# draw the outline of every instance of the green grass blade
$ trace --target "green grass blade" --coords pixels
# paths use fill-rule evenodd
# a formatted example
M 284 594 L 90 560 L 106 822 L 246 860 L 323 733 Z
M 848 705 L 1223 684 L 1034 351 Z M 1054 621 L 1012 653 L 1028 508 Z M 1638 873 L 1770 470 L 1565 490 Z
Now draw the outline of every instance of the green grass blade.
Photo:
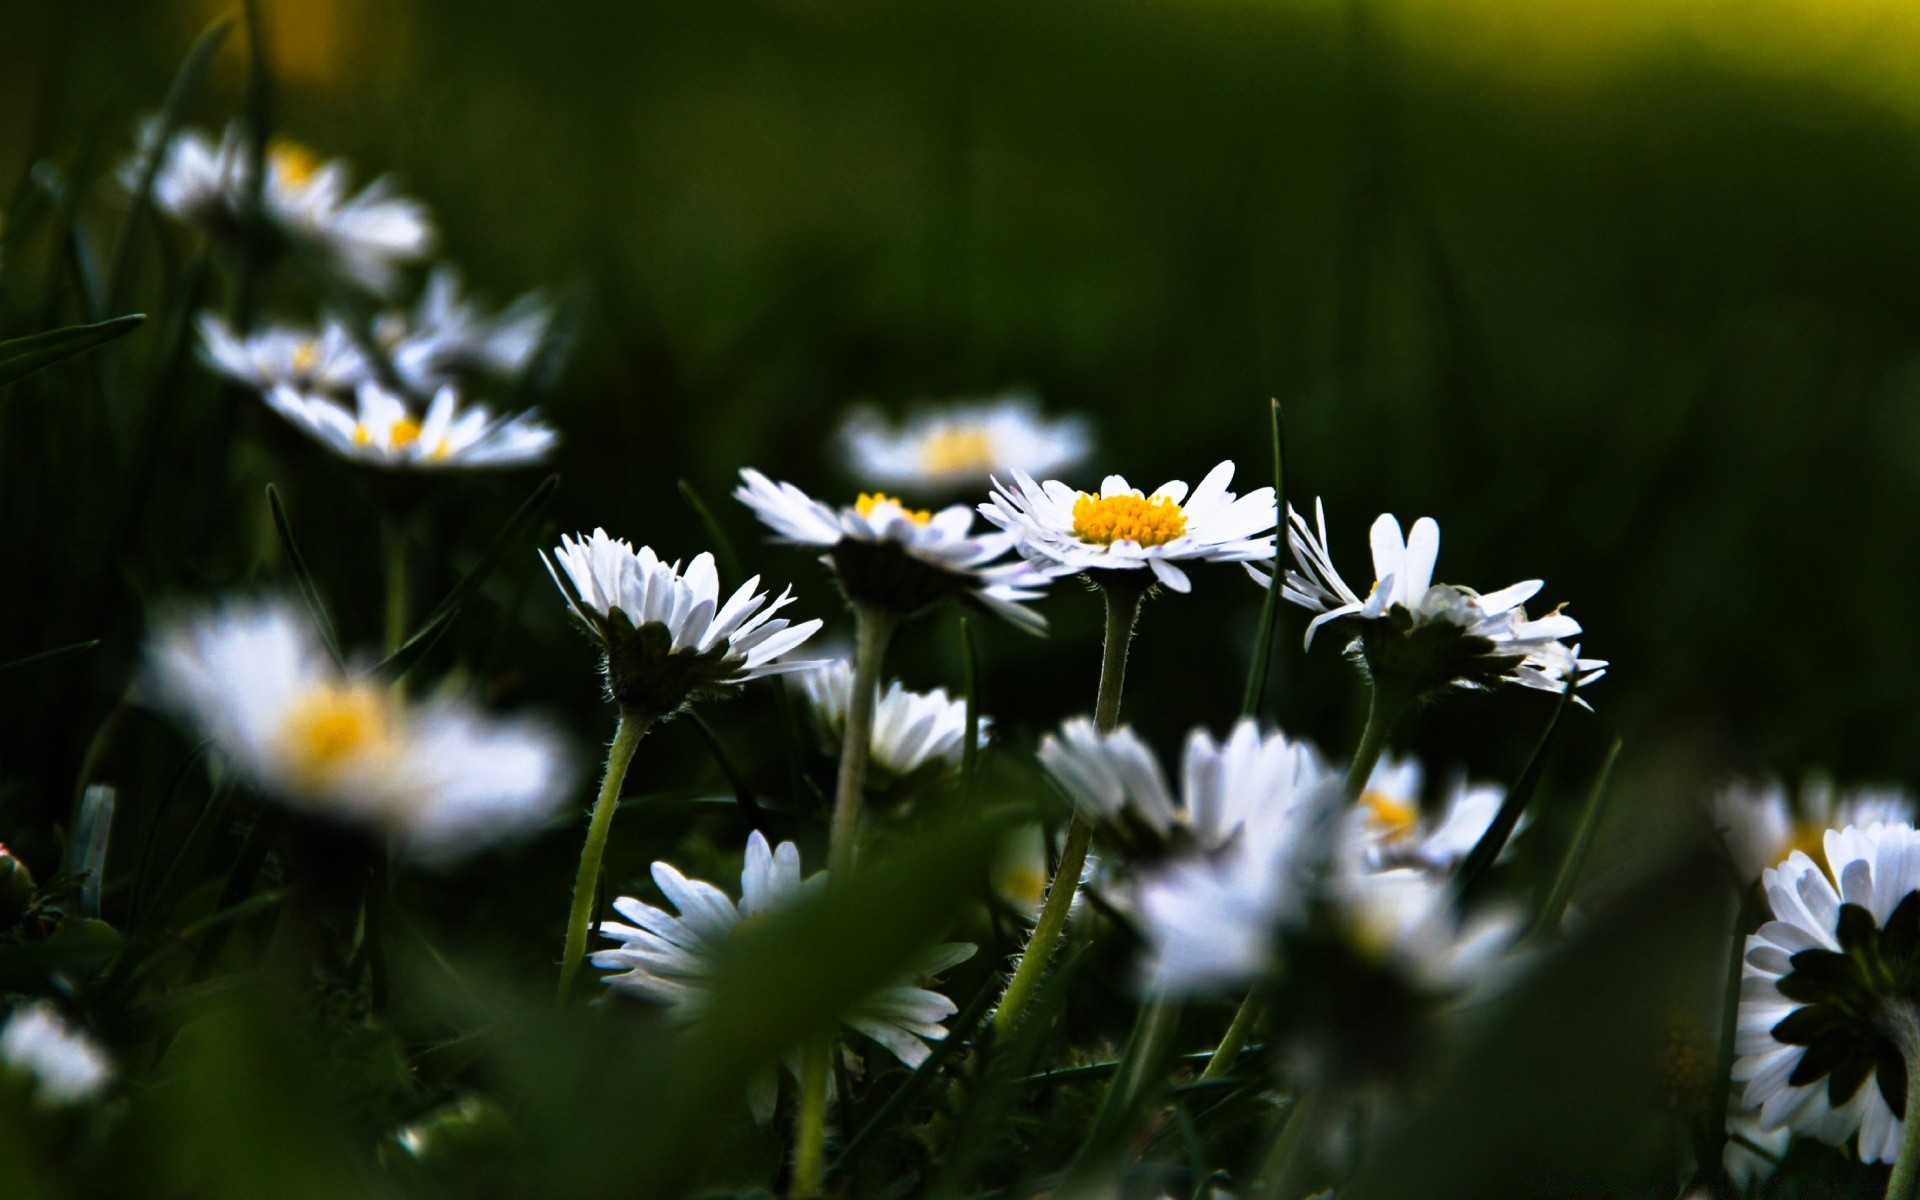
M 1279 593 L 1283 578 L 1287 539 L 1287 510 L 1284 489 L 1285 482 L 1283 418 L 1278 398 L 1270 398 L 1270 430 L 1275 496 L 1278 518 L 1273 575 L 1263 603 L 1253 656 L 1243 696 L 1242 716 L 1251 716 L 1256 713 L 1264 696 L 1273 648 Z
M 183 120 L 187 102 L 198 89 L 214 57 L 233 27 L 235 16 L 230 13 L 213 21 L 195 42 L 178 71 L 152 127 L 152 144 L 124 213 L 115 242 L 106 292 L 106 308 L 118 308 L 131 283 L 134 244 L 140 225 L 150 211 L 152 190 L 166 151 Z
M 956 1019 L 950 1022 L 947 1036 L 934 1044 L 931 1053 L 870 1117 L 830 1164 L 828 1175 L 838 1174 L 856 1161 L 862 1151 L 932 1084 L 947 1063 L 972 1036 L 990 1009 L 1001 988 L 1000 980 L 994 976 L 983 985 Z
M 129 333 L 147 320 L 145 315 L 135 313 L 112 318 L 95 324 L 71 326 L 0 342 L 0 386 L 4 386 L 47 366 L 91 349 Z
M 702 714 L 691 708 L 687 714 L 734 794 L 735 801 L 753 829 L 766 832 L 765 816 L 753 791 L 725 749 L 724 744 Z
M 678 481 L 677 487 L 702 524 L 719 564 L 729 580 L 742 581 L 747 577 L 733 543 L 691 483 L 684 478 Z
M 32 654 L 0 665 L 0 676 L 14 671 L 72 655 L 89 651 L 96 648 L 102 643 L 97 639 L 64 645 Z
M 961 778 L 963 796 L 971 798 L 974 793 L 980 749 L 980 716 L 978 698 L 978 653 L 969 616 L 963 611 L 959 617 L 961 647 L 963 658 L 963 676 L 965 715 L 965 734 L 962 751 Z
M 243 0 L 243 10 L 248 46 L 248 64 L 245 122 L 248 131 L 246 189 L 241 226 L 240 258 L 232 318 L 237 331 L 243 334 L 251 329 L 259 296 L 259 277 L 267 236 L 264 199 L 267 169 L 267 145 L 272 133 L 272 78 L 259 0 Z
M 465 603 L 484 584 L 506 555 L 539 520 L 560 482 L 556 473 L 545 478 L 502 527 L 474 565 L 456 584 L 416 630 L 377 668 L 378 672 L 396 680 L 403 677 L 435 644 Z
M 1564 715 L 1579 679 L 1579 672 L 1573 672 L 1555 705 L 1550 719 L 1525 768 L 1508 792 L 1493 821 L 1462 864 L 1455 882 L 1455 892 L 1458 904 L 1464 908 L 1479 888 L 1511 836 L 1540 782 Z
M 1605 759 L 1585 804 L 1579 822 L 1546 901 L 1540 912 L 1533 931 L 1536 937 L 1549 936 L 1559 928 L 1599 822 L 1608 792 L 1612 774 L 1623 744 L 1621 739 L 1616 737 Z
M 286 511 L 276 486 L 268 483 L 266 492 L 276 530 L 289 561 L 298 588 L 335 663 L 344 667 L 345 663 L 332 622 L 319 589 L 294 538 Z

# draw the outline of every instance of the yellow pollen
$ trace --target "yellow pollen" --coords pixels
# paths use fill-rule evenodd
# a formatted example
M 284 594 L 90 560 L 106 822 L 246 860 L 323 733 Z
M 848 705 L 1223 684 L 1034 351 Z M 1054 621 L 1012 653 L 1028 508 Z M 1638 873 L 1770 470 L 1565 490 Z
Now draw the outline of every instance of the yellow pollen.
M 1028 907 L 1037 907 L 1042 903 L 1048 880 L 1044 872 L 1027 866 L 1006 871 L 1000 881 L 1001 891 L 1011 900 Z
M 1822 823 L 1810 821 L 1797 821 L 1783 848 L 1779 851 L 1776 861 L 1783 861 L 1795 850 L 1803 852 L 1823 869 L 1827 869 L 1824 840 L 1828 827 Z
M 1137 492 L 1101 497 L 1083 493 L 1075 500 L 1073 511 L 1073 532 L 1082 541 L 1103 544 L 1124 540 L 1146 547 L 1161 545 L 1179 538 L 1186 532 L 1186 518 L 1180 505 L 1165 497 L 1145 498 Z
M 922 452 L 924 470 L 932 476 L 970 472 L 987 472 L 997 465 L 993 440 L 985 430 L 952 427 L 927 436 Z
M 295 350 L 292 357 L 292 366 L 295 372 L 303 374 L 311 372 L 318 362 L 318 348 L 314 342 L 309 340 L 301 343 Z
M 444 460 L 450 455 L 451 451 L 449 440 L 442 436 L 427 453 L 429 458 L 436 461 Z
M 1414 833 L 1418 825 L 1420 814 L 1416 805 L 1395 798 L 1379 791 L 1369 790 L 1361 796 L 1359 803 L 1367 812 L 1374 830 L 1391 842 L 1403 841 Z
M 926 525 L 931 518 L 931 511 L 909 509 L 898 499 L 883 493 L 860 493 L 855 504 L 856 511 L 862 518 L 868 518 L 879 505 L 890 503 L 898 507 L 903 514 L 915 524 Z
M 320 168 L 320 158 L 310 148 L 289 139 L 275 138 L 269 144 L 269 156 L 274 173 L 285 183 L 297 189 L 310 183 Z
M 356 423 L 352 433 L 352 441 L 355 446 L 365 446 L 370 444 L 372 440 L 371 433 L 363 423 Z
M 282 727 L 283 746 L 297 778 L 310 785 L 324 784 L 354 760 L 385 754 L 392 746 L 393 715 L 386 690 L 371 684 L 322 685 L 296 700 Z
M 410 418 L 401 418 L 391 426 L 389 437 L 390 448 L 400 449 L 410 445 L 419 439 L 421 431 L 420 423 Z

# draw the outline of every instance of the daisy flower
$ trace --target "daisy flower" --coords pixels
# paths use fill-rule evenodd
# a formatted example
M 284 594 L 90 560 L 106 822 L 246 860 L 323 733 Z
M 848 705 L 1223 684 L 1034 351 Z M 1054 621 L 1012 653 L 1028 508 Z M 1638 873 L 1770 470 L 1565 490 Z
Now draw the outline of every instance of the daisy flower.
M 1317 501 L 1315 527 L 1290 507 L 1288 540 L 1297 568 L 1286 571 L 1282 597 L 1316 613 L 1305 632 L 1308 647 L 1321 626 L 1345 620 L 1356 633 L 1347 651 L 1363 662 L 1377 681 L 1395 681 L 1417 693 L 1449 685 L 1482 690 L 1503 681 L 1555 692 L 1563 691 L 1572 676 L 1583 686 L 1603 676 L 1606 662 L 1582 658 L 1564 640 L 1580 634 L 1580 624 L 1557 609 L 1540 619 L 1529 619 L 1523 604 L 1543 587 L 1533 579 L 1485 595 L 1462 586 L 1432 582 L 1441 532 L 1433 518 L 1420 518 L 1405 537 L 1396 517 L 1384 513 L 1373 524 L 1370 536 L 1376 582 L 1364 600 L 1342 579 L 1330 560 L 1323 509 Z M 1249 573 L 1266 587 L 1272 583 L 1269 576 L 1249 566 Z
M 1041 476 L 1075 467 L 1091 450 L 1089 423 L 1077 416 L 1047 420 L 1031 396 L 1012 394 L 993 400 L 921 409 L 896 427 L 874 408 L 859 408 L 848 415 L 838 438 L 854 475 L 875 486 L 913 490 L 954 490 L 987 485 L 994 475 L 1018 471 Z
M 37 1102 L 47 1106 L 81 1103 L 98 1095 L 111 1080 L 111 1065 L 104 1051 L 85 1033 L 73 1027 L 45 1000 L 16 1006 L 0 1032 L 0 1062 L 33 1078 Z
M 1031 633 L 1045 632 L 1046 621 L 1024 605 L 1038 597 L 1054 575 L 1017 559 L 1003 560 L 1015 541 L 1006 533 L 974 533 L 972 511 L 960 504 L 936 512 L 906 508 L 898 499 L 882 494 L 861 494 L 853 505 L 835 509 L 790 484 L 775 482 L 749 467 L 741 471 L 742 483 L 733 494 L 784 542 L 823 547 L 850 600 L 904 616 L 920 612 L 950 596 L 988 609 Z
M 772 848 L 757 830 L 747 842 L 738 903 L 713 884 L 685 877 L 668 862 L 654 862 L 651 871 L 655 884 L 676 912 L 669 912 L 624 895 L 611 905 L 625 921 L 602 922 L 601 935 L 619 945 L 594 953 L 594 968 L 612 972 L 602 980 L 618 991 L 668 1006 L 684 1019 L 698 1019 L 716 956 L 736 927 L 753 918 L 784 907 L 825 882 L 824 872 L 803 880 L 798 848 L 790 841 Z M 952 1000 L 922 985 L 975 954 L 972 944 L 950 943 L 932 947 L 908 968 L 899 983 L 878 990 L 841 1017 L 845 1025 L 875 1041 L 907 1067 L 917 1067 L 932 1053 L 929 1044 L 946 1038 L 943 1022 L 958 1011 Z M 756 1118 L 763 1122 L 773 1114 L 778 1080 L 769 1069 L 750 1084 L 750 1101 Z
M 425 393 L 473 373 L 511 379 L 525 370 L 543 343 L 552 320 L 552 309 L 536 294 L 525 295 L 499 314 L 489 315 L 461 295 L 459 272 L 445 266 L 434 269 L 416 306 L 410 314 L 387 313 L 376 322 L 376 334 L 389 349 L 396 372 L 409 387 Z
M 591 536 L 564 537 L 550 559 L 542 556 L 575 617 L 601 643 L 610 693 L 622 706 L 657 718 L 674 712 L 690 701 L 728 696 L 753 679 L 807 670 L 818 662 L 784 659 L 822 628 L 820 618 L 796 624 L 774 615 L 793 601 L 789 587 L 771 601 L 754 575 L 721 604 L 715 560 L 709 552 L 696 556 L 682 573 L 680 563 L 664 564 L 649 546 L 637 549 L 597 528 Z
M 280 383 L 264 394 L 270 407 L 333 452 L 355 462 L 399 470 L 514 468 L 544 461 L 559 440 L 556 432 L 530 412 L 498 417 L 482 404 L 463 404 L 454 386 L 443 387 L 435 394 L 423 415 L 416 417 L 406 402 L 378 382 L 368 380 L 358 385 L 355 409 L 324 395 Z
M 565 797 L 572 783 L 560 742 L 544 725 L 493 718 L 454 698 L 409 704 L 381 679 L 342 672 L 326 654 L 304 617 L 282 602 L 239 603 L 166 625 L 151 639 L 148 674 L 156 700 L 210 739 L 254 787 L 283 803 L 323 818 L 371 828 L 421 859 L 445 859 L 541 825 Z
M 919 773 L 936 774 L 957 770 L 962 761 L 967 730 L 966 703 L 938 687 L 927 693 L 908 690 L 896 679 L 877 698 L 869 763 L 882 769 L 890 783 L 905 781 Z M 853 665 L 842 657 L 796 674 L 795 681 L 806 697 L 821 738 L 832 753 L 840 752 L 853 685 Z M 980 740 L 985 743 L 991 729 L 991 719 L 979 718 Z
M 317 331 L 283 324 L 273 325 L 248 335 L 238 335 L 223 321 L 211 313 L 202 315 L 199 322 L 203 359 L 213 370 L 233 380 L 268 393 L 282 384 L 298 391 L 334 394 L 349 392 L 371 376 L 365 358 L 345 328 L 333 320 Z
M 1185 482 L 1171 481 L 1145 496 L 1119 475 L 1107 476 L 1098 493 L 1079 492 L 1056 480 L 1038 483 L 1025 470 L 1013 469 L 1011 486 L 995 481 L 991 499 L 979 508 L 990 523 L 1017 536 L 1019 552 L 1032 561 L 1070 572 L 1151 571 L 1154 578 L 1177 592 L 1190 591 L 1190 581 L 1179 562 L 1246 562 L 1273 558 L 1276 503 L 1272 487 L 1260 487 L 1240 498 L 1228 489 L 1235 468 L 1232 461 L 1218 464 L 1190 494 Z
M 1826 832 L 1824 853 L 1832 874 L 1799 849 L 1761 875 L 1773 919 L 1747 938 L 1732 1078 L 1745 1083 L 1744 1103 L 1759 1110 L 1761 1128 L 1811 1135 L 1838 1147 L 1857 1137 L 1858 1156 L 1866 1162 L 1891 1162 L 1900 1151 L 1910 1072 L 1920 1048 L 1920 854 L 1920 834 L 1908 824 L 1878 824 Z
M 1878 787 L 1838 790 L 1829 779 L 1817 777 L 1804 781 L 1795 799 L 1778 779 L 1732 782 L 1723 787 L 1710 801 L 1710 816 L 1716 831 L 1743 876 L 1751 879 L 1797 850 L 1820 863 L 1826 831 L 1856 825 L 1911 823 L 1916 811 L 1911 797 L 1896 787 Z
M 1762 1126 L 1758 1112 L 1747 1107 L 1739 1107 L 1728 1115 L 1727 1127 L 1729 1136 L 1723 1152 L 1723 1165 L 1729 1178 L 1744 1196 L 1770 1178 L 1790 1148 L 1793 1132 L 1785 1127 L 1769 1130 Z
M 378 180 L 355 193 L 350 186 L 350 172 L 343 160 L 323 161 L 315 152 L 295 142 L 277 137 L 266 147 L 266 178 L 260 192 L 262 215 L 281 236 L 319 258 L 330 270 L 370 292 L 385 293 L 393 284 L 398 266 L 424 257 L 432 248 L 436 236 L 425 207 L 394 192 L 387 180 Z M 162 211 L 232 243 L 241 237 L 250 200 L 253 149 L 237 121 L 217 143 L 195 130 L 181 130 L 166 144 L 154 181 L 152 201 Z M 154 152 L 155 125 L 142 133 L 142 150 L 122 168 L 121 179 L 132 187 Z
M 1421 806 L 1424 771 L 1416 758 L 1396 760 L 1388 757 L 1377 763 L 1349 817 L 1348 838 L 1370 868 L 1415 867 L 1444 874 L 1452 871 L 1469 854 L 1491 824 L 1505 798 L 1505 790 L 1497 785 L 1469 783 L 1463 776 L 1455 780 L 1437 814 L 1427 816 Z
M 1155 754 L 1125 725 L 1103 736 L 1090 718 L 1077 716 L 1043 738 L 1038 754 L 1042 766 L 1081 813 L 1124 845 L 1143 852 L 1169 846 L 1213 852 L 1236 838 L 1248 823 L 1264 819 L 1268 809 L 1292 807 L 1307 798 L 1331 774 L 1310 745 L 1290 740 L 1280 731 L 1262 734 L 1253 719 L 1241 719 L 1224 741 L 1217 741 L 1203 728 L 1192 729 L 1185 743 L 1182 765 L 1182 797 L 1177 803 Z

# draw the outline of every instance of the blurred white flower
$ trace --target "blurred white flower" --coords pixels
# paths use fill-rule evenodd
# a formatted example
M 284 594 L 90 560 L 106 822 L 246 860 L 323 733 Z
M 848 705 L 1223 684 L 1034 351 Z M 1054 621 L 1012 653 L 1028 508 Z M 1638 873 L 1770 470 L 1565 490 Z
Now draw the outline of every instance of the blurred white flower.
M 953 490 L 986 485 L 994 475 L 1018 471 L 1044 476 L 1076 466 L 1088 453 L 1092 444 L 1088 423 L 1080 417 L 1046 418 L 1030 396 L 1013 394 L 992 400 L 917 410 L 897 427 L 877 410 L 862 407 L 849 413 L 839 439 L 854 475 L 871 485 L 909 490 Z
M 343 278 L 374 293 L 385 293 L 392 287 L 398 265 L 423 258 L 432 249 L 436 234 L 425 207 L 395 192 L 383 178 L 352 194 L 349 169 L 342 160 L 324 161 L 308 147 L 277 137 L 265 149 L 266 178 L 261 191 L 262 214 L 273 228 Z M 240 237 L 248 206 L 253 153 L 248 139 L 236 121 L 217 143 L 196 130 L 179 130 L 166 147 L 154 180 L 153 200 L 157 208 L 229 242 Z M 121 169 L 121 180 L 130 187 L 137 181 L 154 149 L 155 124 L 143 129 L 140 149 Z
M 282 383 L 264 394 L 268 405 L 336 454 L 359 463 L 404 470 L 511 468 L 538 463 L 547 457 L 557 443 L 558 434 L 531 412 L 497 417 L 483 404 L 462 404 L 454 386 L 443 387 L 435 394 L 423 415 L 416 416 L 405 400 L 371 379 L 358 385 L 355 410 L 324 394 L 305 392 Z
M 1177 562 L 1246 562 L 1273 558 L 1276 503 L 1272 487 L 1261 487 L 1238 498 L 1228 489 L 1235 467 L 1227 460 L 1215 467 L 1189 495 L 1185 482 L 1169 481 L 1149 496 L 1131 487 L 1121 475 L 1107 476 L 1097 494 L 1079 492 L 1053 479 L 1040 484 L 1024 470 L 1013 469 L 1011 486 L 994 480 L 994 492 L 979 510 L 993 524 L 1017 536 L 1019 552 L 1031 560 L 1072 572 L 1150 570 L 1158 581 L 1178 592 L 1190 591 L 1190 580 Z
M 738 903 L 713 884 L 689 879 L 665 861 L 652 864 L 652 880 L 676 911 L 672 913 L 623 895 L 612 902 L 614 910 L 632 924 L 609 920 L 600 924 L 600 934 L 619 945 L 592 954 L 595 968 L 616 973 L 603 977 L 610 987 L 672 1007 L 683 1019 L 698 1019 L 718 951 L 733 931 L 745 921 L 785 906 L 825 882 L 824 872 L 803 880 L 798 849 L 791 841 L 772 848 L 757 830 L 748 838 Z M 941 1023 L 958 1012 L 950 999 L 921 985 L 975 954 L 976 947 L 962 942 L 934 946 L 910 967 L 898 984 L 879 989 L 841 1017 L 844 1024 L 875 1041 L 908 1067 L 917 1067 L 932 1053 L 928 1043 L 943 1040 L 948 1032 Z M 757 1120 L 766 1121 L 774 1108 L 777 1082 L 770 1068 L 750 1084 L 750 1101 Z
M 1356 805 L 1349 813 L 1348 839 L 1369 868 L 1416 867 L 1440 873 L 1450 873 L 1468 855 L 1491 824 L 1505 798 L 1504 789 L 1496 785 L 1469 783 L 1463 776 L 1455 779 L 1436 817 L 1424 816 L 1421 802 L 1424 772 L 1417 759 L 1384 757 L 1376 765 Z
M 1771 1177 L 1791 1145 L 1793 1132 L 1785 1126 L 1770 1131 L 1761 1125 L 1759 1113 L 1753 1109 L 1736 1105 L 1727 1117 L 1728 1138 L 1723 1153 L 1723 1165 L 1730 1179 L 1743 1195 L 1754 1194 L 1753 1189 Z
M 157 700 L 214 743 L 252 785 L 276 799 L 324 818 L 372 828 L 418 859 L 445 859 L 544 823 L 570 789 L 571 777 L 559 739 L 542 723 L 493 718 L 454 698 L 408 703 L 381 679 L 344 673 L 327 656 L 303 615 L 281 602 L 236 603 L 161 627 L 149 649 L 149 678 Z
M 1910 1064 L 1920 1047 L 1920 872 L 1920 835 L 1908 824 L 1877 824 L 1826 832 L 1823 849 L 1832 874 L 1799 849 L 1761 875 L 1773 918 L 1747 939 L 1735 1047 L 1734 1080 L 1745 1082 L 1744 1104 L 1758 1110 L 1762 1131 L 1785 1129 L 1839 1146 L 1858 1135 L 1858 1157 L 1867 1162 L 1891 1162 L 1900 1150 Z
M 553 315 L 549 306 L 536 294 L 525 295 L 497 315 L 489 315 L 462 296 L 458 271 L 443 265 L 434 269 L 412 313 L 388 313 L 376 322 L 375 333 L 389 351 L 396 372 L 409 388 L 426 393 L 473 373 L 505 378 L 517 376 L 527 367 L 544 340 Z
M 0 1031 L 0 1062 L 33 1077 L 37 1102 L 50 1106 L 80 1103 L 99 1095 L 111 1079 L 111 1064 L 105 1052 L 85 1033 L 73 1027 L 46 1000 L 17 1005 Z
M 965 701 L 937 687 L 928 692 L 909 691 L 896 679 L 878 697 L 874 715 L 870 765 L 879 768 L 895 782 L 928 767 L 943 771 L 957 770 L 962 761 L 967 730 Z M 795 674 L 795 682 L 805 696 L 823 740 L 832 752 L 839 753 L 853 684 L 853 665 L 843 657 Z M 983 715 L 979 720 L 980 741 L 984 745 L 991 731 L 991 720 Z
M 1461 920 L 1448 879 L 1417 868 L 1355 869 L 1350 865 L 1335 872 L 1331 899 L 1353 947 L 1377 964 L 1390 967 L 1411 987 L 1442 996 L 1495 982 L 1499 969 L 1523 927 L 1515 912 L 1494 908 Z
M 916 613 L 949 596 L 973 602 L 1033 633 L 1045 632 L 1046 620 L 1026 607 L 1055 576 L 1018 559 L 1003 560 L 1015 541 L 1006 533 L 973 533 L 973 511 L 960 504 L 936 512 L 908 509 L 890 495 L 862 494 L 853 505 L 835 509 L 789 483 L 777 483 L 748 467 L 733 495 L 786 542 L 824 547 L 850 599 L 904 615 Z
M 707 552 L 694 557 L 682 574 L 679 563 L 664 564 L 649 546 L 638 549 L 598 528 L 590 537 L 564 537 L 546 564 L 576 618 L 603 644 L 610 691 L 619 703 L 656 717 L 675 712 L 687 701 L 726 695 L 752 679 L 807 670 L 818 663 L 783 659 L 822 627 L 820 618 L 797 624 L 773 615 L 792 602 L 790 586 L 771 601 L 754 575 L 721 604 L 714 558 Z
M 1307 646 L 1322 625 L 1344 619 L 1360 624 L 1348 652 L 1363 656 L 1376 679 L 1399 676 L 1421 691 L 1445 685 L 1482 689 L 1503 681 L 1555 692 L 1563 691 L 1571 675 L 1583 686 L 1603 676 L 1606 662 L 1582 658 L 1563 640 L 1580 634 L 1581 625 L 1557 609 L 1538 620 L 1529 619 L 1523 606 L 1543 586 L 1539 580 L 1525 581 L 1486 595 L 1458 585 L 1432 583 L 1441 532 L 1432 518 L 1420 518 L 1404 538 L 1397 518 L 1385 513 L 1375 520 L 1370 536 L 1376 581 L 1364 600 L 1347 585 L 1330 561 L 1323 508 L 1316 502 L 1316 528 L 1290 507 L 1289 543 L 1297 569 L 1287 569 L 1282 597 L 1317 614 L 1307 626 Z M 1264 585 L 1270 585 L 1270 576 L 1250 567 L 1249 572 Z
M 1803 782 L 1795 799 L 1779 780 L 1735 781 L 1724 786 L 1710 801 L 1710 815 L 1716 831 L 1741 874 L 1750 879 L 1798 849 L 1817 862 L 1824 862 L 1824 838 L 1827 831 L 1857 825 L 1912 823 L 1916 812 L 1912 797 L 1898 787 L 1884 786 L 1838 790 L 1829 778 L 1813 777 Z
M 344 327 L 331 320 L 318 330 L 276 324 L 244 336 L 235 333 L 222 319 L 208 312 L 199 321 L 202 355 L 209 366 L 229 378 L 268 393 L 281 384 L 302 392 L 347 393 L 370 377 L 365 358 Z

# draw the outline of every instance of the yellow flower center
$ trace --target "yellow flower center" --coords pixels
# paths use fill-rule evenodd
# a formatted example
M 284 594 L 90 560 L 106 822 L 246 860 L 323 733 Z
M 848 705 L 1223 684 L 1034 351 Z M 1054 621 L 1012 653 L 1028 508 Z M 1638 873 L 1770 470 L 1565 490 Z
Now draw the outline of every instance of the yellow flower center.
M 421 424 L 409 417 L 403 417 L 388 427 L 387 448 L 391 450 L 403 449 L 417 441 L 421 433 Z M 374 442 L 373 432 L 363 422 L 355 426 L 352 436 L 353 443 L 357 446 L 367 446 Z M 444 456 L 446 443 L 442 438 L 436 457 Z
M 282 727 L 282 745 L 296 778 L 309 786 L 326 784 L 353 760 L 387 754 L 393 742 L 394 713 L 386 690 L 374 684 L 354 683 L 339 685 L 322 685 L 296 700 Z
M 1359 803 L 1366 810 L 1372 829 L 1389 842 L 1400 842 L 1411 836 L 1417 828 L 1420 815 L 1418 807 L 1412 803 L 1400 800 L 1376 790 L 1369 790 L 1361 796 Z
M 882 504 L 893 504 L 914 524 L 925 525 L 930 521 L 932 514 L 927 510 L 910 510 L 898 499 L 883 493 L 860 493 L 855 504 L 855 510 L 863 518 L 870 518 L 874 510 Z
M 1006 870 L 999 881 L 1000 890 L 1009 900 L 1026 907 L 1038 907 L 1043 901 L 1048 880 L 1044 871 L 1030 867 L 1024 866 Z
M 986 431 L 978 429 L 955 428 L 942 430 L 929 436 L 922 449 L 923 467 L 928 474 L 937 475 L 990 471 L 997 463 L 993 441 Z
M 1186 518 L 1180 505 L 1165 497 L 1147 498 L 1136 492 L 1103 497 L 1082 493 L 1075 501 L 1073 511 L 1073 533 L 1083 541 L 1104 544 L 1125 540 L 1145 547 L 1161 545 L 1179 538 L 1186 532 Z
M 268 155 L 274 172 L 286 185 L 301 189 L 310 183 L 319 170 L 321 163 L 318 155 L 308 147 L 289 139 L 275 138 L 270 142 Z
M 1776 861 L 1783 861 L 1795 850 L 1803 852 L 1817 864 L 1826 870 L 1827 862 L 1825 855 L 1824 840 L 1828 827 L 1822 823 L 1810 821 L 1797 821 L 1786 843 L 1777 854 Z
M 312 340 L 301 342 L 296 348 L 292 357 L 292 366 L 295 373 L 305 374 L 311 372 L 318 363 L 318 347 Z

